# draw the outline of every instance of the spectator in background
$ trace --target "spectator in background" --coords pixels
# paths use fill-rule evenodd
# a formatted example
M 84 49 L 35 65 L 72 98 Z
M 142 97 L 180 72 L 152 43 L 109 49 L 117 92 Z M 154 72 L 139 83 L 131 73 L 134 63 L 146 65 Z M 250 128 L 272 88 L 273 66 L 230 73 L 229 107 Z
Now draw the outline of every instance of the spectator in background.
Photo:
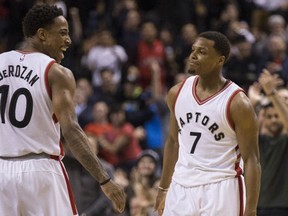
M 92 84 L 92 77 L 93 75 L 91 71 L 87 66 L 85 63 L 88 54 L 92 47 L 95 47 L 99 42 L 98 33 L 96 32 L 94 32 L 90 34 L 82 39 L 79 45 L 79 49 L 77 51 L 79 58 L 77 61 L 79 61 L 78 68 L 80 69 L 74 72 L 75 79 L 83 78 L 83 77 L 87 78 Z
M 138 46 L 138 52 L 137 57 L 138 67 L 140 71 L 140 83 L 141 85 L 144 89 L 151 84 L 151 75 L 152 77 L 151 67 L 153 62 L 157 62 L 158 63 L 160 68 L 161 68 L 161 87 L 165 88 L 164 87 L 166 83 L 166 75 L 164 70 L 163 65 L 165 58 L 165 51 L 163 43 L 158 39 L 158 30 L 155 23 L 154 23 L 150 21 L 147 21 L 141 24 L 141 37 Z
M 127 76 L 125 81 L 123 85 L 123 94 L 119 101 L 123 101 L 123 107 L 126 113 L 127 121 L 131 123 L 136 129 L 136 133 L 139 138 L 142 149 L 151 148 L 160 153 L 162 152 L 162 148 L 164 136 L 163 132 L 161 115 L 164 115 L 167 108 L 164 106 L 163 100 L 164 96 L 162 92 L 161 85 L 161 70 L 159 67 L 158 63 L 155 61 L 151 63 L 151 82 L 149 86 L 147 86 L 145 90 L 140 86 L 139 82 L 139 78 L 140 74 L 138 68 L 134 66 L 130 66 L 127 72 Z M 145 133 L 140 133 L 144 131 L 143 128 Z
M 120 83 L 115 83 L 113 78 L 114 76 L 114 74 L 112 70 L 108 68 L 103 68 L 100 72 L 100 76 L 102 81 L 100 85 L 95 87 L 94 88 L 94 96 L 97 101 L 104 101 L 110 106 L 114 106 L 112 105 L 118 102 L 117 99 L 120 93 L 121 85 Z
M 137 139 L 134 135 L 134 128 L 131 124 L 126 121 L 126 117 L 124 109 L 119 105 L 114 104 L 110 110 L 109 117 L 109 121 L 111 125 L 111 129 L 104 133 L 104 134 L 97 137 L 97 141 L 101 148 L 101 157 L 105 160 L 111 164 L 116 168 L 122 168 L 126 173 L 130 173 L 132 167 L 141 151 L 141 148 Z
M 86 124 L 90 123 L 93 120 L 91 115 L 93 102 L 94 102 L 93 95 L 93 89 L 91 83 L 85 78 L 81 78 L 77 80 L 76 85 L 76 89 L 74 97 L 75 106 L 75 110 L 77 115 L 78 121 L 81 128 L 84 128 Z
M 240 21 L 239 12 L 239 8 L 237 2 L 238 1 L 229 1 L 224 7 L 220 14 L 220 18 L 218 22 L 217 21 L 216 29 L 221 32 L 225 34 L 229 28 L 230 25 L 235 22 L 239 22 Z
M 92 73 L 92 83 L 94 87 L 98 86 L 102 83 L 100 71 L 105 68 L 109 68 L 113 73 L 113 80 L 115 84 L 120 84 L 122 77 L 122 68 L 123 64 L 127 61 L 128 57 L 126 52 L 122 46 L 116 44 L 116 42 L 111 32 L 107 30 L 103 30 L 97 34 L 98 36 L 98 44 L 93 47 L 88 51 L 87 55 L 83 56 L 82 61 L 82 66 L 88 68 Z
M 273 14 L 268 17 L 268 34 L 274 35 L 273 34 L 281 36 L 284 38 L 287 43 L 287 36 L 286 25 L 286 21 L 283 16 L 282 16 L 278 14 Z
M 287 20 L 288 2 L 285 0 L 278 0 L 274 1 L 266 0 L 253 0 L 253 2 L 255 5 L 256 6 L 252 13 L 252 21 L 253 26 L 259 26 L 265 30 L 267 30 L 267 20 L 270 14 L 279 14 L 284 16 L 285 20 Z
M 285 85 L 287 84 L 288 80 L 288 61 L 287 48 L 287 44 L 285 40 L 282 36 L 274 34 L 270 35 L 269 34 L 268 42 L 267 47 L 268 45 L 268 50 L 262 57 L 262 68 L 266 68 L 273 74 L 278 74 L 284 81 Z
M 139 8 L 137 3 L 136 0 L 117 0 L 119 1 L 114 1 L 113 17 L 115 25 L 116 29 L 117 28 L 116 32 L 119 33 L 123 27 L 128 14 L 130 11 L 134 11 L 134 10 L 138 11 Z
M 114 0 L 100 0 L 96 1 L 91 1 L 94 3 L 93 4 L 91 9 L 90 7 L 88 13 L 82 15 L 86 17 L 84 25 L 86 26 L 84 33 L 85 35 L 89 35 L 95 31 L 99 32 L 100 31 L 104 29 L 108 29 L 111 28 L 112 22 L 111 23 L 112 18 L 113 4 Z
M 172 28 L 167 27 L 163 27 L 160 31 L 160 40 L 163 42 L 165 50 L 164 70 L 166 71 L 166 88 L 170 88 L 173 84 L 174 83 L 174 79 L 176 75 L 180 70 L 180 68 L 176 60 L 175 45 L 175 33 Z
M 267 60 L 269 60 L 270 56 L 276 54 L 271 54 L 271 53 L 276 53 L 276 51 L 272 51 L 273 50 L 279 50 L 278 53 L 282 53 L 279 48 L 281 43 L 282 44 L 286 44 L 287 45 L 288 40 L 286 29 L 287 25 L 285 20 L 282 15 L 276 14 L 274 14 L 267 17 L 268 23 L 267 31 L 255 30 L 255 27 L 253 32 L 255 36 L 256 40 L 254 44 L 253 43 L 253 48 L 256 52 L 261 58 L 263 62 L 262 63 L 262 67 L 267 67 L 267 65 L 265 65 Z M 280 40 L 275 38 L 274 36 L 276 36 L 280 37 L 284 39 L 284 43 L 280 42 L 281 39 Z M 279 44 L 274 48 L 272 47 L 276 44 Z M 281 62 L 282 56 L 281 58 L 277 57 Z M 271 72 L 274 71 L 271 67 Z M 258 72 L 261 73 L 261 71 Z
M 260 64 L 260 60 L 258 56 L 253 51 L 252 47 L 252 43 L 247 40 L 244 35 L 239 35 L 232 41 L 234 48 L 234 52 L 229 59 L 227 63 L 223 68 L 223 72 L 226 77 L 234 82 L 244 89 L 247 92 L 250 85 L 257 80 L 259 71 Z
M 265 94 L 271 102 L 263 107 L 264 113 L 264 121 L 265 133 L 260 133 L 259 140 L 260 158 L 261 160 L 262 172 L 260 194 L 259 198 L 257 216 L 266 216 L 271 215 L 284 216 L 288 215 L 288 199 L 287 195 L 288 189 L 288 134 L 288 105 L 287 100 L 280 95 L 277 90 L 279 87 L 279 81 L 277 77 L 266 70 L 264 70 L 259 77 L 259 82 Z M 288 92 L 287 88 L 281 93 L 287 97 Z
M 178 63 L 180 72 L 184 72 L 186 67 L 186 63 L 188 59 L 189 53 L 190 55 L 192 45 L 194 42 L 198 34 L 198 32 L 194 24 L 190 23 L 184 24 L 181 28 L 180 34 L 178 38 L 176 38 L 175 47 L 176 62 Z
M 160 167 L 160 159 L 158 154 L 154 150 L 147 149 L 142 152 L 138 157 L 137 162 L 134 167 L 131 173 L 130 178 L 130 183 L 126 190 L 127 190 L 128 207 L 130 212 L 130 216 L 156 216 L 157 212 L 154 211 L 155 199 L 155 187 L 157 188 L 159 181 L 159 172 L 161 172 Z
M 123 25 L 120 29 L 118 40 L 120 45 L 123 46 L 127 53 L 128 57 L 127 65 L 128 64 L 129 65 L 133 64 L 134 66 L 137 62 L 137 46 L 140 39 L 140 28 L 141 16 L 138 10 L 129 10 L 126 15 L 125 18 Z
M 84 127 L 84 130 L 87 134 L 88 135 L 97 139 L 97 137 L 104 134 L 110 130 L 111 130 L 111 126 L 109 123 L 108 118 L 109 108 L 106 102 L 102 101 L 97 101 L 94 105 L 92 110 L 93 122 L 92 122 L 88 124 Z M 99 157 L 101 157 L 101 154 L 99 154 Z
M 161 69 L 156 61 L 151 62 L 151 82 L 150 86 L 145 89 L 144 94 L 146 99 L 146 103 L 149 107 L 153 114 L 152 118 L 145 121 L 144 126 L 146 132 L 146 136 L 147 148 L 152 149 L 158 153 L 162 158 L 162 150 L 164 142 L 164 136 L 167 134 L 164 134 L 165 130 L 164 121 L 167 116 L 167 119 L 169 115 L 166 115 L 169 113 L 165 102 L 165 97 L 163 91 L 161 87 Z
M 118 100 L 123 102 L 123 107 L 126 113 L 127 121 L 131 123 L 134 127 L 143 126 L 146 120 L 152 118 L 153 114 L 153 113 L 149 108 L 147 104 L 145 95 L 143 93 L 143 89 L 140 84 L 140 73 L 138 67 L 132 65 L 128 67 L 127 72 L 123 85 L 123 89 L 120 96 Z

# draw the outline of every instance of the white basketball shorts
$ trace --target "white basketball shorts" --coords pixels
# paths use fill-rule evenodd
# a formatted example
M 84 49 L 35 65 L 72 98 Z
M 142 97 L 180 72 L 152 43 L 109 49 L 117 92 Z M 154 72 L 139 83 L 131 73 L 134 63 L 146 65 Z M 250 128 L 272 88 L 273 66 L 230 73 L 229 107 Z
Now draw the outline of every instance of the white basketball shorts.
M 39 158 L 35 159 L 28 159 L 24 160 L 18 159 L 0 159 L 0 215 L 11 216 L 68 216 L 77 215 L 77 212 L 67 174 L 64 166 L 61 161 L 48 158 Z
M 208 184 L 190 188 L 184 187 L 172 181 L 166 196 L 165 205 L 163 216 L 221 216 L 243 216 L 245 207 L 245 188 L 244 184 L 243 177 L 238 177 L 225 180 L 215 183 Z

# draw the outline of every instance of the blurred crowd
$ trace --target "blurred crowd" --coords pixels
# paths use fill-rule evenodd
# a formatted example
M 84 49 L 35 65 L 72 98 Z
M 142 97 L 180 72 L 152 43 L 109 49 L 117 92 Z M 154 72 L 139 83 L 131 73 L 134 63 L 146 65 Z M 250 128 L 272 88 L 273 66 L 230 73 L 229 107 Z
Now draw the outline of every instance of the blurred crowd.
M 288 80 L 287 32 L 288 10 L 288 0 L 270 0 L 183 0 L 179 1 L 167 0 L 69 0 L 62 1 L 52 0 L 0 0 L 0 52 L 20 48 L 23 40 L 21 21 L 24 15 L 33 4 L 46 2 L 57 5 L 62 8 L 65 16 L 69 22 L 72 44 L 66 53 L 62 64 L 73 71 L 77 84 L 75 99 L 75 108 L 80 125 L 89 136 L 91 147 L 99 156 L 107 170 L 115 176 L 115 180 L 124 187 L 128 195 L 126 209 L 122 216 L 152 216 L 157 214 L 153 208 L 160 174 L 163 148 L 168 131 L 169 114 L 165 101 L 167 90 L 187 77 L 187 60 L 191 51 L 191 45 L 200 32 L 210 30 L 221 31 L 231 40 L 232 52 L 229 60 L 224 67 L 223 74 L 245 90 L 255 106 L 262 127 L 261 133 L 268 135 L 265 120 L 265 110 L 269 101 L 259 80 L 265 67 L 280 80 L 274 85 L 285 92 Z M 114 216 L 113 209 L 97 183 L 72 156 L 67 148 L 64 160 L 70 179 L 80 215 L 103 216 Z M 280 132 L 286 134 L 285 128 Z M 284 207 L 288 208 L 287 202 Z

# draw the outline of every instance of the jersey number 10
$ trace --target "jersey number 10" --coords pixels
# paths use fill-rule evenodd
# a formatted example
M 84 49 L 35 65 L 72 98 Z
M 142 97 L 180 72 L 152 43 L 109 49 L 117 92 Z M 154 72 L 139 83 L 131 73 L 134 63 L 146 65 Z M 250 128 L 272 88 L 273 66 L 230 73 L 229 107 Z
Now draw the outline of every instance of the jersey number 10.
M 32 96 L 28 89 L 24 88 L 20 88 L 15 91 L 12 95 L 9 108 L 8 106 L 7 108 L 7 102 L 9 90 L 9 85 L 4 85 L 0 86 L 0 96 L 1 94 L 0 103 L 0 107 L 1 121 L 4 125 L 5 123 L 5 113 L 6 109 L 8 109 L 9 119 L 12 125 L 18 128 L 23 128 L 27 126 L 31 120 L 33 108 L 33 101 Z M 22 120 L 17 119 L 16 116 L 16 109 L 18 100 L 20 96 L 24 96 L 26 100 L 26 107 L 24 116 Z M 22 109 L 22 107 L 19 108 Z

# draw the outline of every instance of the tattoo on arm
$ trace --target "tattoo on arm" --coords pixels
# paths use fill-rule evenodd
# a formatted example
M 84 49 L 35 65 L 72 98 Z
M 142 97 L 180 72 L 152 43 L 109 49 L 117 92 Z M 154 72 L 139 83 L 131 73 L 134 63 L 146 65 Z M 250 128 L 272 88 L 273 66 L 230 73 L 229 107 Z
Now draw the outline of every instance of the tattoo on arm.
M 102 182 L 108 178 L 109 178 L 109 176 L 105 169 L 103 167 L 100 160 L 99 159 L 96 154 L 97 153 L 92 152 L 88 144 L 88 140 L 85 134 L 78 124 L 76 122 L 74 126 L 74 127 L 67 131 L 65 134 L 63 132 L 64 137 L 66 141 L 67 145 L 77 160 L 82 164 L 85 169 L 90 172 L 90 173 L 98 182 Z

